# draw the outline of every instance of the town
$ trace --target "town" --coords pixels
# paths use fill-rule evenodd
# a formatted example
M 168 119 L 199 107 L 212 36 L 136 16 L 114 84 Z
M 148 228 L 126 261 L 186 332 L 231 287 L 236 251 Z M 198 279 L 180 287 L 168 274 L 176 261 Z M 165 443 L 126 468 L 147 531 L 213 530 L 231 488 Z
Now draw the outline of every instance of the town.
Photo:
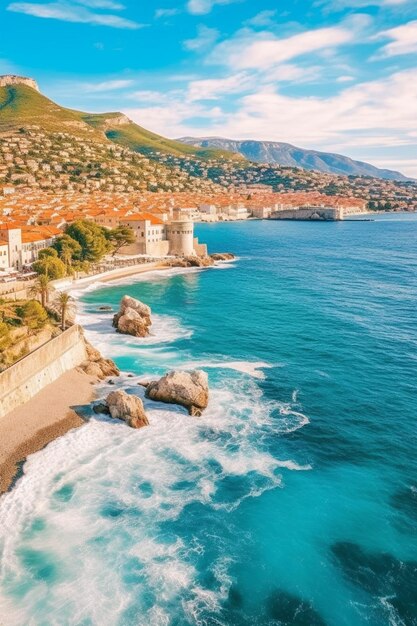
M 366 211 L 366 203 L 353 198 L 329 197 L 311 193 L 275 194 L 261 186 L 245 189 L 245 194 L 227 192 L 219 193 L 177 192 L 108 193 L 100 192 L 86 194 L 74 192 L 52 194 L 40 191 L 24 191 L 5 184 L 0 190 L 0 281 L 9 282 L 19 277 L 28 278 L 33 275 L 32 268 L 42 250 L 51 246 L 57 238 L 61 237 L 69 225 L 83 220 L 90 221 L 107 230 L 122 228 L 130 230 L 133 234 L 126 244 L 118 249 L 118 257 L 147 256 L 154 257 L 198 255 L 205 256 L 208 250 L 194 238 L 194 223 L 256 219 L 281 218 L 297 219 L 297 213 L 304 220 L 306 210 L 310 219 L 342 219 L 346 215 L 360 213 Z M 184 237 L 178 238 L 178 229 Z

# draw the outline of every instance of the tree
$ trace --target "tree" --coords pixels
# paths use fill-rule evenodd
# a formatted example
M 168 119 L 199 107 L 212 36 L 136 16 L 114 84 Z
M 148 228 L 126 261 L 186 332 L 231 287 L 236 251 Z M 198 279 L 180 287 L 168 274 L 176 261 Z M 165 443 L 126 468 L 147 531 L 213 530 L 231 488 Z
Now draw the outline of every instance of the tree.
M 21 319 L 23 324 L 28 327 L 29 330 L 36 330 L 44 326 L 48 318 L 47 312 L 40 303 L 36 300 L 30 300 L 21 306 L 17 307 L 16 311 Z
M 66 322 L 67 316 L 70 311 L 74 309 L 74 303 L 72 297 L 68 293 L 64 292 L 60 292 L 57 297 L 55 301 L 57 307 L 61 318 L 61 328 L 63 332 L 66 327 Z
M 81 248 L 81 255 L 80 259 L 94 262 L 99 260 L 111 250 L 111 243 L 106 239 L 105 229 L 92 222 L 84 220 L 79 220 L 69 225 L 66 229 L 66 234 L 78 242 Z
M 51 288 L 50 283 L 50 277 L 46 274 L 40 274 L 36 279 L 34 283 L 31 287 L 29 291 L 31 296 L 40 297 L 42 306 L 45 308 L 48 301 Z
M 130 227 L 124 226 L 120 226 L 107 232 L 107 236 L 108 240 L 112 243 L 113 247 L 113 256 L 115 256 L 122 247 L 133 244 L 136 240 L 134 232 Z
M 56 250 L 52 247 L 48 247 L 39 251 L 38 256 L 39 259 L 52 258 L 57 258 L 58 254 Z
M 62 278 L 66 275 L 66 268 L 64 264 L 60 259 L 56 257 L 47 256 L 37 260 L 33 265 L 34 271 L 41 275 L 45 275 L 51 280 Z
M 69 259 L 69 251 L 71 254 L 71 260 L 80 260 L 82 255 L 82 249 L 80 244 L 74 239 L 67 234 L 63 234 L 63 235 L 57 238 L 51 246 L 58 252 L 58 255 L 65 264 L 65 258 Z

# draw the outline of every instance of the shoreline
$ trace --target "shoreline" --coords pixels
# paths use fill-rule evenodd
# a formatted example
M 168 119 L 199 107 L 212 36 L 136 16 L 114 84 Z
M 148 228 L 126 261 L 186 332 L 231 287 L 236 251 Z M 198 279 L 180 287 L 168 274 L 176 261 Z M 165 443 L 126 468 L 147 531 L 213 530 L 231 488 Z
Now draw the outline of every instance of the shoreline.
M 0 494 L 4 493 L 13 487 L 19 474 L 19 468 L 29 455 L 41 450 L 52 441 L 73 429 L 82 426 L 85 422 L 76 409 L 92 402 L 95 396 L 95 387 L 96 379 L 76 369 L 72 369 L 65 373 L 53 382 L 45 387 L 30 400 L 16 408 L 0 419 Z
M 32 399 L 16 408 L 0 419 L 0 496 L 13 488 L 20 475 L 22 466 L 28 456 L 41 450 L 54 440 L 66 434 L 72 429 L 82 427 L 86 422 L 75 409 L 92 403 L 96 395 L 95 388 L 98 380 L 75 368 L 67 372 L 36 394 Z M 64 281 L 56 281 L 55 289 L 64 291 L 86 286 L 97 281 L 104 283 L 115 281 L 127 277 L 145 273 L 173 269 L 161 262 L 115 269 L 105 273 L 74 280 L 69 284 L 62 284 Z M 185 272 L 197 269 L 193 268 L 178 268 Z

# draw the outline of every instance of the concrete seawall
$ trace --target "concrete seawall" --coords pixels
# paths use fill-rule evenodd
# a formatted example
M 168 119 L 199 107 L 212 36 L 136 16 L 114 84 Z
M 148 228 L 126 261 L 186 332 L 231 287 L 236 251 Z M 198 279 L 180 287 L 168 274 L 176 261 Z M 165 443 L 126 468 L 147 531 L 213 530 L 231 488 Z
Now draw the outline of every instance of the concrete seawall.
M 63 333 L 37 349 L 4 371 L 0 373 L 0 418 L 32 398 L 45 387 L 56 380 L 63 374 L 81 364 L 87 357 L 81 326 L 73 326 Z

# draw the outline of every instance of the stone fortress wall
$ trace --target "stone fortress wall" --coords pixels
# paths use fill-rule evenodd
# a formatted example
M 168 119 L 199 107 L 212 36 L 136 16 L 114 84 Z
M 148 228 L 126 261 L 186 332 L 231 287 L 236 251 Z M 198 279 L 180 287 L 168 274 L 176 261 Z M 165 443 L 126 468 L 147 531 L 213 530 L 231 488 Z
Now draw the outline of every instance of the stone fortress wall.
M 304 208 L 285 209 L 276 211 L 271 214 L 270 219 L 277 220 L 298 220 L 321 221 L 338 221 L 344 219 L 343 209 L 330 207 L 308 207 Z
M 0 373 L 0 419 L 15 408 L 28 401 L 46 386 L 58 379 L 61 375 L 79 365 L 87 359 L 86 347 L 81 327 L 74 325 L 61 334 L 24 357 L 7 369 Z

